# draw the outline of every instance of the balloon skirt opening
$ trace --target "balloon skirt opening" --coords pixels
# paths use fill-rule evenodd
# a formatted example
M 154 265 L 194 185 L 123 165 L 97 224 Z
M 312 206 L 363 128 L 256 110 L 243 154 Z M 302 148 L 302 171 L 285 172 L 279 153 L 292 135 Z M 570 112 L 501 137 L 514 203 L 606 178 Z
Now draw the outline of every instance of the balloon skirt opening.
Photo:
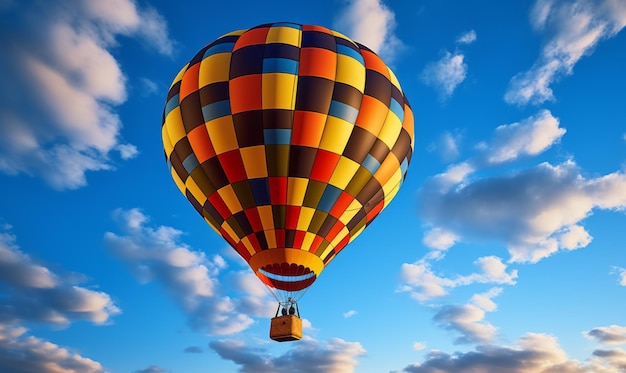
M 283 316 L 278 316 L 271 319 L 270 332 L 270 339 L 280 342 L 293 341 L 300 340 L 302 337 L 302 320 L 298 317 L 294 315 L 287 315 Z

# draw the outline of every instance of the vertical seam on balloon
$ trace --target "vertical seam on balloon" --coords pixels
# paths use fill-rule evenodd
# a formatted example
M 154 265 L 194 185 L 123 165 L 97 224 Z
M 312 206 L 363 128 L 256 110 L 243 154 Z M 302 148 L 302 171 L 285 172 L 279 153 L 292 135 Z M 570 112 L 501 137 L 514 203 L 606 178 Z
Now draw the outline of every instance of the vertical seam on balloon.
M 297 67 L 294 79 L 294 83 L 292 88 L 291 97 L 291 126 L 292 130 L 290 134 L 290 148 L 288 154 L 288 166 L 287 177 L 286 198 L 285 200 L 287 205 L 292 198 L 294 193 L 293 188 L 295 184 L 290 189 L 289 176 L 289 171 L 291 168 L 291 164 L 292 160 L 291 155 L 291 149 L 293 142 L 293 138 L 294 134 L 293 130 L 295 118 L 296 103 L 296 99 L 299 83 L 299 72 L 301 60 L 302 50 L 302 45 L 303 31 L 300 25 L 298 35 L 298 56 Z M 287 216 L 288 212 L 286 208 L 285 217 L 285 221 L 287 221 Z M 298 219 L 301 212 L 301 210 L 298 210 Z M 297 232 L 297 223 L 295 229 Z
M 391 112 L 390 104 L 393 99 L 390 92 L 390 103 L 387 107 L 387 112 L 384 120 L 383 121 L 382 125 L 378 131 L 375 135 L 377 140 L 380 140 L 380 135 L 385 127 L 385 124 Z M 372 205 L 371 201 L 373 197 L 364 204 L 363 203 L 362 209 L 364 209 L 368 206 Z M 380 191 L 383 195 L 380 200 L 384 201 L 385 197 L 383 189 L 382 190 L 383 185 L 381 185 Z M 378 167 L 375 172 L 371 173 L 372 175 L 370 179 L 375 179 L 374 176 L 380 167 Z M 369 156 L 371 151 L 376 144 L 375 140 L 373 144 L 368 153 Z M 388 81 L 390 85 L 392 85 L 390 77 L 384 76 Z M 362 53 L 363 49 L 359 46 L 359 51 L 364 58 L 365 62 L 365 58 Z M 389 151 L 385 157 L 386 160 L 389 153 L 391 153 L 391 148 L 389 148 Z M 366 66 L 365 72 L 367 75 L 367 65 L 364 61 L 365 68 Z M 372 51 L 376 56 L 376 57 L 380 58 L 379 56 Z M 384 161 L 384 160 L 379 164 L 382 165 Z M 385 67 L 389 68 L 385 64 Z M 375 196 L 379 192 L 376 192 Z M 374 205 L 377 203 L 375 201 Z M 390 86 L 390 90 L 392 89 Z M 374 71 L 376 70 L 371 70 Z
M 328 110 L 326 114 L 326 120 L 324 124 L 324 129 L 322 133 L 318 147 L 318 154 L 321 149 L 320 147 L 327 131 L 331 130 L 328 125 L 330 118 L 330 111 L 332 107 L 335 88 L 337 83 L 337 71 L 339 64 L 339 54 L 337 51 L 337 43 L 335 35 L 331 32 L 328 33 L 333 36 L 334 45 L 335 61 L 335 69 L 333 79 L 332 91 L 330 95 L 331 98 Z M 324 241 L 328 242 L 328 246 L 324 248 L 321 252 L 319 246 L 316 248 L 314 253 L 323 260 L 321 256 L 327 249 L 330 245 L 330 249 L 331 253 L 334 249 L 334 248 L 330 242 L 326 238 L 320 236 Z M 338 165 L 339 161 L 333 166 L 332 171 L 328 180 L 324 180 L 325 185 L 324 192 L 330 184 L 330 179 Z M 319 209 L 323 192 L 315 207 L 315 211 L 324 211 Z M 326 212 L 326 216 L 324 217 L 324 221 L 331 216 L 329 212 Z M 318 256 L 317 251 L 320 251 Z M 341 157 L 341 154 L 338 155 Z

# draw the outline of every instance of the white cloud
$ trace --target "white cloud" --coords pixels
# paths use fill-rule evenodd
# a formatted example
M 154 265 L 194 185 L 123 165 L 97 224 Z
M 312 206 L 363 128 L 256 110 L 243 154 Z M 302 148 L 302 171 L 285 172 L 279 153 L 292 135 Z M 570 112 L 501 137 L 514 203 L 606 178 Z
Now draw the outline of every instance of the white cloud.
M 251 348 L 242 341 L 236 340 L 218 340 L 210 342 L 209 346 L 224 359 L 229 360 L 240 366 L 240 373 L 284 373 L 297 371 L 303 373 L 318 373 L 326 372 L 347 373 L 354 372 L 358 364 L 357 358 L 365 355 L 366 351 L 359 342 L 350 342 L 337 338 L 324 341 L 318 341 L 305 336 L 299 343 L 278 357 L 271 356 L 265 349 Z
M 112 169 L 109 153 L 120 145 L 122 123 L 113 108 L 126 100 L 126 80 L 119 63 L 111 52 L 118 35 L 140 38 L 156 48 L 159 53 L 171 54 L 173 47 L 167 36 L 167 28 L 163 19 L 153 9 L 139 9 L 132 0 L 118 0 L 106 2 L 97 2 L 82 0 L 64 0 L 53 2 L 44 2 L 35 7 L 18 1 L 7 7 L 3 17 L 12 17 L 19 20 L 0 27 L 6 53 L 0 54 L 0 68 L 4 73 L 5 84 L 0 92 L 0 131 L 3 135 L 0 139 L 0 171 L 9 174 L 23 173 L 42 178 L 55 189 L 73 189 L 86 185 L 85 172 Z M 121 154 L 123 159 L 128 159 L 134 152 L 127 145 L 122 145 Z M 18 29 L 4 30 L 19 24 Z
M 28 334 L 26 328 L 19 326 L 28 323 L 42 323 L 51 324 L 57 327 L 65 327 L 74 321 L 86 320 L 96 324 L 106 324 L 114 316 L 121 312 L 108 294 L 78 286 L 73 278 L 55 273 L 22 251 L 16 243 L 16 237 L 8 231 L 12 227 L 6 224 L 1 227 L 7 232 L 0 232 L 0 288 L 2 292 L 0 299 L 0 365 L 3 371 L 19 373 L 105 373 L 100 363 L 84 357 L 71 350 Z
M 581 0 L 558 2 L 551 0 L 538 0 L 531 12 L 531 23 L 536 29 L 546 33 L 551 37 L 544 46 L 541 55 L 530 69 L 513 77 L 505 95 L 505 100 L 509 103 L 524 105 L 528 103 L 538 104 L 554 99 L 551 85 L 560 78 L 572 74 L 575 64 L 585 55 L 589 55 L 600 41 L 613 37 L 626 25 L 626 3 L 622 1 L 610 0 L 601 0 L 597 1 Z
M 477 259 L 474 264 L 480 267 L 481 271 L 467 275 L 457 275 L 451 278 L 442 277 L 434 273 L 431 265 L 428 261 L 423 259 L 411 264 L 405 262 L 401 267 L 400 277 L 402 282 L 398 291 L 403 292 L 407 292 L 415 299 L 421 302 L 444 296 L 448 294 L 448 289 L 454 288 L 460 286 L 466 286 L 477 283 L 484 284 L 514 284 L 518 275 L 517 270 L 511 270 L 507 273 L 507 265 L 501 261 L 501 259 L 494 256 L 489 256 Z
M 464 61 L 465 55 L 459 52 L 451 53 L 446 51 L 443 57 L 438 61 L 430 63 L 426 66 L 421 74 L 421 78 L 425 84 L 432 86 L 440 93 L 442 100 L 451 96 L 456 88 L 465 80 L 467 73 L 468 66 Z
M 423 239 L 423 243 L 428 247 L 435 250 L 433 254 L 433 260 L 442 256 L 441 252 L 446 250 L 454 245 L 458 241 L 459 237 L 452 232 L 441 228 L 434 228 L 426 233 Z
M 8 326 L 0 324 L 0 366 L 5 372 L 24 373 L 105 373 L 104 368 L 98 362 L 82 356 L 75 352 L 39 338 L 26 334 L 27 330 L 23 328 Z
M 459 147 L 459 143 L 461 142 L 462 136 L 460 133 L 452 133 L 446 130 L 439 138 L 436 143 L 430 145 L 427 150 L 430 151 L 436 151 L 444 162 L 449 162 L 455 159 L 459 156 L 460 152 Z
M 612 325 L 605 327 L 597 327 L 587 332 L 583 333 L 586 337 L 595 339 L 603 344 L 610 345 L 617 345 L 626 344 L 626 327 L 617 325 Z
M 528 333 L 517 341 L 515 346 L 478 345 L 474 351 L 460 352 L 451 355 L 440 351 L 432 351 L 426 356 L 425 361 L 407 366 L 400 372 L 409 373 L 453 373 L 494 372 L 523 373 L 620 373 L 626 366 L 626 351 L 621 349 L 607 350 L 596 350 L 591 357 L 584 362 L 580 362 L 567 356 L 564 350 L 560 347 L 556 338 L 545 334 Z
M 573 161 L 567 161 L 555 166 L 547 163 L 510 175 L 498 176 L 482 179 L 469 180 L 471 173 L 464 173 L 465 179 L 455 185 L 443 185 L 440 180 L 455 180 L 446 174 L 436 176 L 421 189 L 418 195 L 421 216 L 433 226 L 452 232 L 463 239 L 471 238 L 494 239 L 506 242 L 513 262 L 536 262 L 561 250 L 570 250 L 586 246 L 590 243 L 591 237 L 579 223 L 591 214 L 594 208 L 614 210 L 624 209 L 626 205 L 626 175 L 618 172 L 596 178 L 585 179 Z
M 622 286 L 626 286 L 626 269 L 620 267 L 614 266 L 613 268 L 612 266 L 611 274 L 617 274 L 619 278 L 619 284 Z
M 145 283 L 155 281 L 163 285 L 167 292 L 178 302 L 188 318 L 188 324 L 192 329 L 205 331 L 213 335 L 225 335 L 239 332 L 249 327 L 253 322 L 252 316 L 269 317 L 275 310 L 275 303 L 270 300 L 268 292 L 262 289 L 258 281 L 250 271 L 222 274 L 228 263 L 219 255 L 208 258 L 204 253 L 193 250 L 180 241 L 181 231 L 168 226 L 149 227 L 149 218 L 138 209 L 118 210 L 113 215 L 121 221 L 124 234 L 120 235 L 110 232 L 105 233 L 106 245 L 113 255 L 125 262 L 140 281 Z M 220 279 L 229 279 L 231 283 L 231 292 L 235 293 L 239 292 L 241 296 L 235 297 L 220 295 Z
M 495 336 L 497 332 L 497 328 L 484 320 L 486 312 L 492 312 L 496 310 L 497 306 L 491 299 L 501 293 L 502 288 L 493 288 L 485 293 L 475 294 L 471 299 L 470 303 L 462 305 L 445 305 L 439 309 L 433 318 L 436 322 L 446 329 L 457 331 L 463 334 L 454 342 L 459 344 L 470 343 L 479 343 L 491 341 Z
M 144 369 L 134 371 L 134 373 L 164 373 L 168 372 L 168 370 L 162 367 L 154 365 L 152 365 Z
M 388 63 L 392 62 L 398 51 L 405 47 L 403 44 L 394 34 L 396 25 L 394 12 L 380 0 L 349 0 L 349 4 L 341 13 L 334 23 L 334 27 L 341 31 L 354 40 L 366 46 L 381 56 Z
M 412 346 L 413 350 L 418 351 L 424 350 L 427 346 L 426 343 L 420 342 L 414 342 Z
M 456 42 L 459 44 L 470 44 L 474 43 L 477 39 L 477 35 L 475 31 L 471 30 L 464 33 L 460 36 L 459 37 Z
M 346 312 L 343 315 L 344 318 L 350 318 L 356 315 L 357 313 L 358 312 L 354 310 L 350 310 Z
M 131 159 L 135 157 L 139 152 L 139 151 L 136 146 L 135 146 L 131 144 L 119 144 L 115 147 L 119 152 L 122 159 L 125 160 Z
M 559 120 L 553 116 L 548 110 L 542 110 L 537 115 L 530 117 L 523 121 L 511 124 L 501 125 L 496 128 L 494 137 L 491 144 L 485 150 L 486 154 L 485 157 L 488 163 L 496 164 L 514 160 L 522 156 L 534 156 L 543 152 L 560 140 L 560 139 L 567 131 L 559 126 Z

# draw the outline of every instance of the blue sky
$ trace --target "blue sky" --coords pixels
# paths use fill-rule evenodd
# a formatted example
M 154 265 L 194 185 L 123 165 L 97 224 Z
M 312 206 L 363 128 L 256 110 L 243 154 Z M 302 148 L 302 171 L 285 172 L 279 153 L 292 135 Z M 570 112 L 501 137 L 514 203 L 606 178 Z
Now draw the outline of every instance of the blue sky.
M 259 372 L 578 372 L 618 372 L 626 370 L 626 257 L 623 246 L 626 241 L 626 90 L 626 3 L 620 0 L 453 1 L 449 0 L 255 1 L 174 1 L 0 0 L 0 34 L 4 50 L 0 57 L 0 186 L 0 371 L 13 373 L 90 372 L 140 373 Z M 178 71 L 203 45 L 228 32 L 276 21 L 318 24 L 337 30 L 377 51 L 395 71 L 415 114 L 415 149 L 407 179 L 395 200 L 367 230 L 338 256 L 300 302 L 305 338 L 297 343 L 275 343 L 268 339 L 269 318 L 275 313 L 275 301 L 237 255 L 206 225 L 179 192 L 167 172 L 161 142 L 161 115 L 169 85 Z

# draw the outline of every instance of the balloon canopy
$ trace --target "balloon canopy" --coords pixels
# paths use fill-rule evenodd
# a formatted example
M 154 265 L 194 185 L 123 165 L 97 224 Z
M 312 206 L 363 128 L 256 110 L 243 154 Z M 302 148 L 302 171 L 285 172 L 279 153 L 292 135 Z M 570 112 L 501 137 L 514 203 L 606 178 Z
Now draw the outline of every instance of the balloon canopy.
M 272 23 L 226 34 L 201 49 L 176 76 L 169 90 L 163 116 L 162 134 L 165 156 L 173 178 L 179 189 L 209 225 L 232 246 L 280 301 L 297 300 L 341 250 L 359 235 L 393 199 L 406 175 L 413 148 L 413 113 L 395 75 L 373 51 L 341 34 L 323 27 L 290 23 Z

